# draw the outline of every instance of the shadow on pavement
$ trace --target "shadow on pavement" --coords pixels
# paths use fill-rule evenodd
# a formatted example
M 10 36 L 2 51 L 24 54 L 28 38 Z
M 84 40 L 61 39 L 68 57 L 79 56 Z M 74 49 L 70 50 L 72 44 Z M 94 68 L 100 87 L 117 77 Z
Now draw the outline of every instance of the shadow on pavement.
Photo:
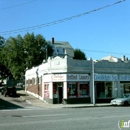
M 21 96 L 18 94 L 13 95 L 8 97 L 17 98 Z
M 0 110 L 7 109 L 13 109 L 24 108 L 20 106 L 15 104 L 2 99 L 0 99 Z

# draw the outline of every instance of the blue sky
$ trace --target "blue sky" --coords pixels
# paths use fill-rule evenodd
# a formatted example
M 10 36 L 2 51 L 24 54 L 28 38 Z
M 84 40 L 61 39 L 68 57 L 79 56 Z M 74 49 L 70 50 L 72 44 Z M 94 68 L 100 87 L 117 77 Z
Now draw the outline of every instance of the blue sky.
M 40 28 L 36 28 L 33 30 L 22 30 L 25 28 L 40 25 L 70 17 L 79 14 L 83 14 L 84 12 L 88 12 L 98 8 L 108 6 L 121 0 L 0 0 L 0 35 L 5 38 L 9 38 L 11 36 L 15 37 L 19 34 L 23 36 L 28 32 L 30 33 L 34 32 L 34 34 L 42 34 L 46 40 L 51 40 L 52 37 L 54 37 L 56 41 L 68 41 L 72 46 L 75 50 L 77 48 L 82 50 L 86 55 L 87 58 L 91 57 L 92 59 L 96 59 L 98 60 L 106 56 L 111 55 L 121 58 L 124 55 L 130 59 L 130 17 L 129 19 L 130 13 L 130 0 L 126 0 L 118 4 L 90 13 L 86 15 L 57 24 Z M 19 28 L 20 30 L 14 33 L 11 30 L 18 30 Z M 11 33 L 6 32 L 11 31 Z

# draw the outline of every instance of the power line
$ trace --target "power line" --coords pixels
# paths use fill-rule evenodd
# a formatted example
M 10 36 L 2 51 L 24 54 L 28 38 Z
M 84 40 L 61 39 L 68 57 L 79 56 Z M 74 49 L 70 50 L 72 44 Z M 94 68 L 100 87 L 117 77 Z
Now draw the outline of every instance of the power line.
M 3 10 L 15 7 L 20 6 L 31 3 L 32 2 L 37 1 L 38 0 L 34 0 L 30 1 L 16 5 L 11 6 L 2 8 L 0 8 L 0 10 Z
M 81 49 L 81 50 L 91 52 L 104 53 L 117 54 L 122 55 L 126 54 L 124 55 L 130 55 L 130 54 L 128 54 L 121 52 L 123 53 L 115 52 L 110 52 L 104 51 L 92 50 Z
M 95 9 L 88 12 L 86 12 L 79 14 L 69 17 L 55 21 L 47 23 L 34 26 L 24 28 L 13 30 L 8 31 L 0 32 L 0 34 L 5 35 L 6 35 L 14 33 L 22 32 L 31 30 L 35 30 L 36 29 L 45 27 L 50 26 L 64 22 L 69 21 L 67 20 L 72 20 L 76 18 L 81 17 L 88 14 L 101 10 L 107 8 L 111 6 L 113 6 L 120 3 L 125 1 L 126 0 L 121 0 L 119 1 L 114 3 L 106 6 Z

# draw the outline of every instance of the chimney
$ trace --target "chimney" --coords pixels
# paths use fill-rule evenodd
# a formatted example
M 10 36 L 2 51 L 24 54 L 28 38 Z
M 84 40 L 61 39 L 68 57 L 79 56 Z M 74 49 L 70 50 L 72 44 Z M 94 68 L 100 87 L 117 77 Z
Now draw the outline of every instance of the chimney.
M 125 60 L 128 61 L 128 57 L 126 57 Z
M 52 37 L 52 44 L 54 44 L 54 37 Z
M 125 61 L 125 55 L 122 56 L 122 61 Z

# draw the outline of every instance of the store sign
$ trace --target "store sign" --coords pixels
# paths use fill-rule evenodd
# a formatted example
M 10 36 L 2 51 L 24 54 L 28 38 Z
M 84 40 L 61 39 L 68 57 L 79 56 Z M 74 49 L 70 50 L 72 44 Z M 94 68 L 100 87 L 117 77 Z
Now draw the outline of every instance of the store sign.
M 51 76 L 52 81 L 65 81 L 66 77 L 65 74 L 55 74 Z
M 67 81 L 90 81 L 90 76 L 87 74 L 67 74 Z
M 114 74 L 94 74 L 94 80 L 97 81 L 118 81 L 118 76 Z
M 66 81 L 90 81 L 90 75 L 86 74 L 53 74 L 51 75 L 46 75 L 44 78 L 44 80 L 48 82 L 51 81 L 57 82 Z
M 120 75 L 120 81 L 130 81 L 130 75 Z

